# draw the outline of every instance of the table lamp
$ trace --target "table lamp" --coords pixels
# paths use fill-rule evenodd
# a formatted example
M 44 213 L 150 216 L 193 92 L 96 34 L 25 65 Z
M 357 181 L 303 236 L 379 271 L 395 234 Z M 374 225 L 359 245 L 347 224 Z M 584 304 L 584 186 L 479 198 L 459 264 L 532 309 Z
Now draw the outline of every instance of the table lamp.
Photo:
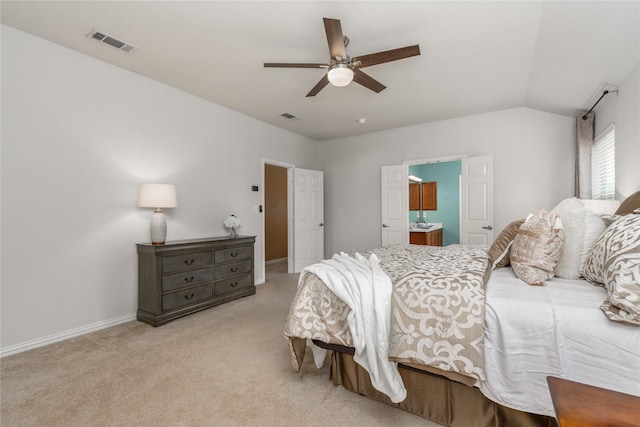
M 138 207 L 155 208 L 151 221 L 150 230 L 152 244 L 164 244 L 166 239 L 167 226 L 165 216 L 161 208 L 172 208 L 177 207 L 177 196 L 175 186 L 166 184 L 142 184 L 140 188 L 138 203 Z

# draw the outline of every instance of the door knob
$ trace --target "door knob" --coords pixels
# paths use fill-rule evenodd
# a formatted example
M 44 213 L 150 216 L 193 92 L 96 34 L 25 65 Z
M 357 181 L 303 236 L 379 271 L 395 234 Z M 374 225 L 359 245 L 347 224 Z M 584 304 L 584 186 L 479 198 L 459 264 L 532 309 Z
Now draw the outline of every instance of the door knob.
M 322 223 L 320 223 L 319 226 L 321 227 L 325 224 Z
M 382 224 L 383 229 L 384 228 L 388 228 L 389 226 L 385 224 Z
M 494 228 L 490 225 L 488 226 L 483 226 L 482 228 L 487 230 L 491 230 Z

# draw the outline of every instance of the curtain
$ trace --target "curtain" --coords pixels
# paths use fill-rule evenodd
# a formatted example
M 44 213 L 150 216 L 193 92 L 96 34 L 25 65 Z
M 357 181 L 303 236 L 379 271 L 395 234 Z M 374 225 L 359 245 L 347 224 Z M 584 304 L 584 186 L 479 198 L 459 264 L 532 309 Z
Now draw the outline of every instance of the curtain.
M 592 112 L 586 115 L 586 120 L 583 115 L 576 116 L 576 155 L 575 178 L 575 196 L 582 199 L 592 199 L 591 176 L 591 154 L 594 137 L 594 128 L 595 114 Z

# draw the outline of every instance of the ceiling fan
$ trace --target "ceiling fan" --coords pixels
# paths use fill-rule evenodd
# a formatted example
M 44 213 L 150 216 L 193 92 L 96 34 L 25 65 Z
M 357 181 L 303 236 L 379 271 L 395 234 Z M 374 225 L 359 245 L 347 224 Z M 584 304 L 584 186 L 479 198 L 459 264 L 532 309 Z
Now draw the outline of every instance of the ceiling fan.
M 335 86 L 345 86 L 353 81 L 377 93 L 385 89 L 384 85 L 363 72 L 362 68 L 415 56 L 420 55 L 419 44 L 350 58 L 345 51 L 349 42 L 349 38 L 343 35 L 340 20 L 327 18 L 323 18 L 331 58 L 329 64 L 319 63 L 264 63 L 264 67 L 297 68 L 321 68 L 328 69 L 327 73 L 311 90 L 306 96 L 309 97 L 314 96 L 329 83 Z

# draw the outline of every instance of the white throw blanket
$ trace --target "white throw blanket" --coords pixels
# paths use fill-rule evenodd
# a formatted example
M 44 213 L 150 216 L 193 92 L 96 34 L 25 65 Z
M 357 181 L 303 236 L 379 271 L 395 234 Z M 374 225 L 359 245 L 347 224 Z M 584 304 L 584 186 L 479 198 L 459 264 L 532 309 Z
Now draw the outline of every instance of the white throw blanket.
M 379 391 L 387 395 L 395 404 L 406 399 L 406 391 L 397 368 L 397 363 L 388 360 L 392 282 L 379 265 L 379 258 L 374 254 L 368 259 L 357 253 L 354 258 L 342 253 L 336 254 L 329 260 L 306 267 L 300 276 L 300 284 L 307 271 L 314 274 L 340 299 L 350 308 L 347 320 L 355 349 L 354 360 L 368 372 L 373 386 Z M 325 352 L 320 352 L 317 347 L 312 346 L 317 365 L 323 363 Z

